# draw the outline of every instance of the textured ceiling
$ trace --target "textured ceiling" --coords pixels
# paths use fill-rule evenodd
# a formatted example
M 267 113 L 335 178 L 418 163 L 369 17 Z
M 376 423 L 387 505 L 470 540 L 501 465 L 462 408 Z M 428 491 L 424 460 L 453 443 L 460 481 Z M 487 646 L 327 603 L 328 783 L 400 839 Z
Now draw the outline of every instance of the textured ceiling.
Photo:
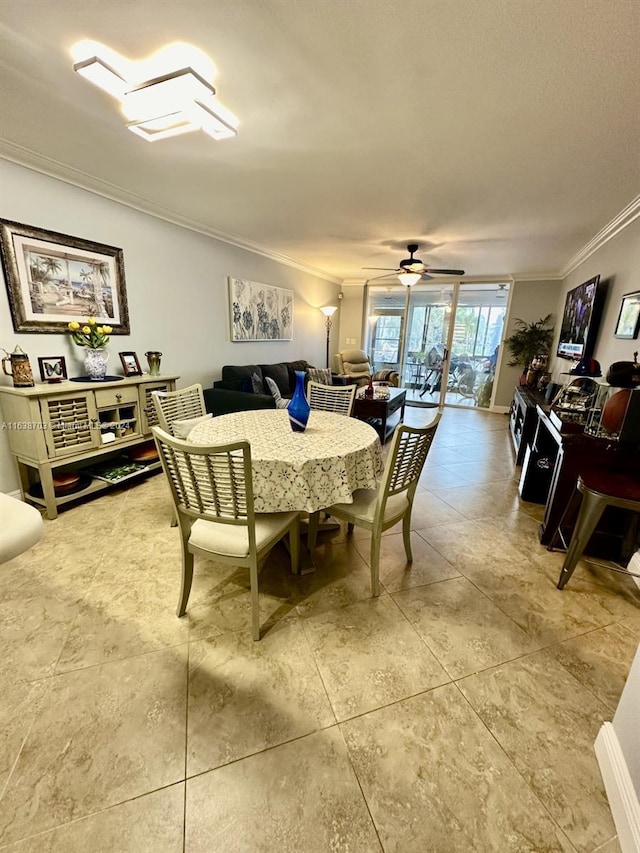
M 468 275 L 555 273 L 640 192 L 640 3 L 634 0 L 184 0 L 180 4 L 159 0 L 51 0 L 3 0 L 0 48 L 0 153 L 182 222 L 270 250 L 339 278 L 363 278 L 363 266 L 397 266 L 409 241 L 420 243 L 419 257 L 431 266 L 464 268 Z M 200 132 L 150 144 L 127 132 L 115 101 L 73 73 L 69 47 L 84 37 L 103 42 L 131 59 L 141 59 L 173 40 L 191 43 L 207 52 L 219 69 L 215 82 L 221 101 L 241 119 L 238 138 L 216 143 Z

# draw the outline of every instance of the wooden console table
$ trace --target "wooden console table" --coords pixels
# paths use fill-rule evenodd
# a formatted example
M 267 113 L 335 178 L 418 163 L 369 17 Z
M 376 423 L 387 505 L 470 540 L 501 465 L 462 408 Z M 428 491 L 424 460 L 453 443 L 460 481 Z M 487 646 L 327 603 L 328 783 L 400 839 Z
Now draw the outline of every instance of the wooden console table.
M 83 490 L 65 495 L 55 495 L 53 477 L 58 472 L 78 472 L 92 462 L 107 461 L 125 450 L 149 441 L 151 437 L 151 427 L 157 423 L 151 392 L 175 390 L 176 375 L 150 376 L 146 375 L 105 382 L 75 382 L 71 380 L 52 384 L 41 384 L 28 388 L 0 387 L 0 404 L 11 451 L 17 463 L 23 499 L 33 504 L 45 507 L 48 519 L 57 517 L 59 506 L 71 501 L 109 488 L 112 484 L 93 477 Z M 160 467 L 160 462 L 155 462 L 139 475 Z

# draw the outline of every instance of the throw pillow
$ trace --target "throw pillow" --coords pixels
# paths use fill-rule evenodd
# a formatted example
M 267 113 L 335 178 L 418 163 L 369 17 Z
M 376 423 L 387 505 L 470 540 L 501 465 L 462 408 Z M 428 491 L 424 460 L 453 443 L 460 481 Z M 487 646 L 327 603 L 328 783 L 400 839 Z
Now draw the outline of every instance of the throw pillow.
M 271 394 L 274 398 L 276 404 L 276 408 L 281 409 L 287 408 L 291 400 L 283 398 L 275 381 L 269 377 L 264 377 Z
M 307 370 L 309 380 L 326 385 L 332 385 L 331 368 L 317 368 L 309 367 Z
M 262 378 L 255 372 L 251 374 L 251 378 L 252 392 L 255 394 L 264 394 L 264 386 Z
M 211 418 L 213 414 L 209 413 L 204 415 L 188 419 L 175 420 L 172 426 L 174 437 L 181 439 L 187 439 L 190 432 L 195 426 Z

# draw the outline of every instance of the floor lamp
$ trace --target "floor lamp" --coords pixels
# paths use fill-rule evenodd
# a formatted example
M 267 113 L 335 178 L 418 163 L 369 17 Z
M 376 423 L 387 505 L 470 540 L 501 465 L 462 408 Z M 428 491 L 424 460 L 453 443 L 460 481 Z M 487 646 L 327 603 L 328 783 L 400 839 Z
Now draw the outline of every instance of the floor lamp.
M 330 367 L 329 360 L 330 331 L 332 323 L 332 316 L 337 310 L 337 306 L 325 306 L 320 308 L 321 312 L 325 315 L 326 335 L 326 365 L 328 369 Z

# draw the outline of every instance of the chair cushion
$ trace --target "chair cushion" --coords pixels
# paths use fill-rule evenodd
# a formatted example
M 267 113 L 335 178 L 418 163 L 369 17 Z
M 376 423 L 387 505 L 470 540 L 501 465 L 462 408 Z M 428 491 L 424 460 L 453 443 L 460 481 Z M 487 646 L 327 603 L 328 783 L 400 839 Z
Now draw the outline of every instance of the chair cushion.
M 176 438 L 187 439 L 189 434 L 194 427 L 203 422 L 211 418 L 213 414 L 209 413 L 207 414 L 187 419 L 182 419 L 173 421 L 172 426 L 173 434 Z
M 329 514 L 333 508 L 345 515 L 360 519 L 370 524 L 373 523 L 378 495 L 378 491 L 374 489 L 358 489 L 353 494 L 353 503 L 337 503 L 327 510 Z M 388 520 L 402 515 L 409 505 L 406 492 L 390 496 L 386 504 L 384 520 Z
M 318 383 L 326 385 L 332 385 L 332 376 L 330 368 L 319 368 L 309 367 L 306 371 L 309 380 Z
M 0 517 L 2 521 L 2 535 L 0 539 L 0 563 L 4 563 L 35 545 L 42 537 L 44 530 L 43 521 L 39 511 L 32 506 L 4 493 L 0 493 Z
M 265 382 L 270 392 L 274 399 L 277 409 L 287 409 L 291 400 L 283 398 L 277 385 L 271 377 L 265 377 Z
M 214 553 L 231 557 L 246 558 L 249 554 L 248 528 L 244 526 L 239 526 L 208 521 L 203 519 L 197 519 L 192 526 L 189 541 L 189 545 Z M 258 551 L 272 540 L 294 520 L 298 513 L 293 512 L 262 514 L 255 514 L 256 530 L 256 544 Z
M 287 364 L 283 363 L 278 363 L 267 365 L 261 365 L 262 375 L 270 378 L 275 382 L 283 396 L 290 396 L 293 389 L 290 383 L 290 377 Z

